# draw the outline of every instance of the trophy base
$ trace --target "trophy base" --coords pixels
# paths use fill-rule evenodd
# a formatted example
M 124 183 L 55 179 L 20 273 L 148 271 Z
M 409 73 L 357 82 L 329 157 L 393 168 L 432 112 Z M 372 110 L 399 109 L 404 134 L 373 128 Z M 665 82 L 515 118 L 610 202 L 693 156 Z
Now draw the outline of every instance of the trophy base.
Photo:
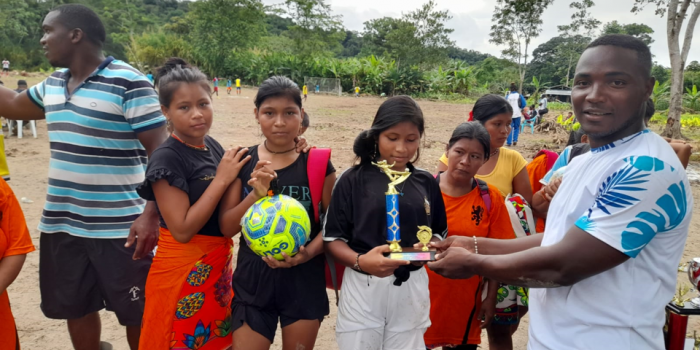
M 697 297 L 690 300 L 689 301 L 690 304 L 695 308 L 700 308 L 700 297 Z
M 408 248 L 404 247 L 402 252 L 395 252 L 385 253 L 384 255 L 390 259 L 397 260 L 402 260 L 416 262 L 426 262 L 435 261 L 436 250 L 432 250 L 424 251 L 420 248 Z

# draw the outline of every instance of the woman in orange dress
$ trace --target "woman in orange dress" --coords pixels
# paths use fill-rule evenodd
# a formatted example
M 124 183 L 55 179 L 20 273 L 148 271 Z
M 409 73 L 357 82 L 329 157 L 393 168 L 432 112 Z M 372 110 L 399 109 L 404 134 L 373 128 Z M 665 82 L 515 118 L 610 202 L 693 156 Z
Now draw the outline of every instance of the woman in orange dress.
M 515 237 L 503 197 L 498 189 L 474 177 L 479 169 L 490 157 L 490 137 L 488 131 L 479 122 L 470 122 L 459 125 L 453 133 L 448 145 L 446 155 L 448 161 L 447 170 L 437 176 L 445 205 L 449 230 L 448 236 L 458 235 L 472 237 L 485 237 L 501 239 L 510 239 Z M 432 324 L 424 336 L 426 346 L 430 349 L 441 347 L 445 349 L 476 350 L 481 338 L 481 329 L 490 323 L 495 311 L 499 283 L 488 283 L 487 297 L 481 298 L 485 282 L 481 276 L 474 276 L 468 279 L 456 280 L 448 279 L 428 270 L 431 305 L 430 316 Z
M 7 289 L 18 275 L 24 263 L 27 254 L 35 250 L 20 206 L 13 192 L 4 180 L 0 179 L 0 341 L 2 349 L 20 349 L 14 317 L 11 311 Z

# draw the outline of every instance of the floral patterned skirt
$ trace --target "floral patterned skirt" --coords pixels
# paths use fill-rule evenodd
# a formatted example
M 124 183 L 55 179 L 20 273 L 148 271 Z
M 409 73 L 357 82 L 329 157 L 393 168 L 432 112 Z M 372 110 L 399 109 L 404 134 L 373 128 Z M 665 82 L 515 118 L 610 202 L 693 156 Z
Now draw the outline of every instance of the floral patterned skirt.
M 231 325 L 232 275 L 232 253 L 233 243 L 230 238 L 195 235 L 189 242 L 184 244 L 176 241 L 167 229 L 161 228 L 157 251 L 148 276 L 145 293 L 146 301 L 139 348 L 153 350 L 185 349 L 226 350 L 232 345 Z

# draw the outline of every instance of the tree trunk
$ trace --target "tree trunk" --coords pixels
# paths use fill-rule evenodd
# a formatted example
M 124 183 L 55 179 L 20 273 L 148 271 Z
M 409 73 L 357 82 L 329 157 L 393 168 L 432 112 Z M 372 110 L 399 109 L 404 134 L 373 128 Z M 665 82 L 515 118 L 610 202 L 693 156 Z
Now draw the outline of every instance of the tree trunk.
M 566 81 L 566 85 L 564 85 L 568 88 L 569 86 L 570 78 L 570 72 L 572 65 L 572 61 L 573 55 L 570 55 L 569 58 L 567 70 Z
M 681 139 L 680 124 L 682 109 L 683 85 L 683 68 L 677 69 L 677 66 L 682 65 L 679 61 L 674 64 L 673 57 L 671 63 L 672 68 L 671 85 L 671 92 L 670 97 L 667 123 L 662 133 L 662 136 L 668 137 L 676 139 Z M 680 61 L 680 55 L 676 60 Z
M 681 126 L 680 120 L 681 120 L 683 93 L 684 70 L 693 35 L 694 28 L 700 15 L 700 4 L 694 4 L 695 8 L 688 20 L 684 37 L 682 51 L 680 43 L 680 35 L 683 22 L 686 18 L 687 11 L 691 3 L 691 0 L 682 0 L 679 7 L 679 0 L 670 0 L 667 13 L 667 35 L 671 68 L 672 73 L 671 78 L 671 86 L 668 116 L 667 123 L 662 133 L 663 136 L 679 139 L 682 137 L 680 130 Z

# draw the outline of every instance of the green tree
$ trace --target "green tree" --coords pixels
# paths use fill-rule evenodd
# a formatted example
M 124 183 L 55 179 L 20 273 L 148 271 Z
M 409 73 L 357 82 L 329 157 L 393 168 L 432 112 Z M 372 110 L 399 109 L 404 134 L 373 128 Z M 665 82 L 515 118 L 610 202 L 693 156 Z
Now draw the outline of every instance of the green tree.
M 391 57 L 395 61 L 411 64 L 417 61 L 413 55 L 420 44 L 416 36 L 417 30 L 413 24 L 404 19 L 384 17 L 383 18 L 373 19 L 364 23 L 362 56 L 366 56 L 370 55 Z
M 342 26 L 341 17 L 332 14 L 331 6 L 326 4 L 325 0 L 285 0 L 286 10 L 287 14 L 295 24 L 289 28 L 289 35 L 293 39 L 295 46 L 295 54 L 303 57 L 324 56 L 333 56 L 342 50 L 341 42 L 347 36 Z
M 492 25 L 490 33 L 490 42 L 505 48 L 502 51 L 503 56 L 512 60 L 517 63 L 519 76 L 519 91 L 522 91 L 524 81 L 527 67 L 531 40 L 539 36 L 542 29 L 542 14 L 547 7 L 554 1 L 552 0 L 497 0 L 496 8 L 492 17 Z
M 647 4 L 656 5 L 656 14 L 667 18 L 667 38 L 671 68 L 669 111 L 668 116 L 669 121 L 666 125 L 662 134 L 668 137 L 677 138 L 681 137 L 680 129 L 681 125 L 680 121 L 682 109 L 684 80 L 684 72 L 698 19 L 700 15 L 700 4 L 694 0 L 636 0 L 631 12 L 637 13 L 643 11 Z
M 666 82 L 670 79 L 670 68 L 665 67 L 660 65 L 656 63 L 653 64 L 652 68 L 651 75 L 659 82 L 662 84 Z
M 464 49 L 452 46 L 453 47 L 448 48 L 447 53 L 448 57 L 451 59 L 461 60 L 465 62 L 469 65 L 474 65 L 479 63 L 491 56 L 491 55 L 468 49 Z
M 616 34 L 624 34 L 636 37 L 644 42 L 648 45 L 651 45 L 655 40 L 650 36 L 655 32 L 652 28 L 644 24 L 637 23 L 625 24 L 621 24 L 615 20 L 604 25 L 601 35 Z
M 448 49 L 454 45 L 453 41 L 449 39 L 449 35 L 455 30 L 446 27 L 445 23 L 452 18 L 448 11 L 439 11 L 436 9 L 437 3 L 433 0 L 429 0 L 418 9 L 404 15 L 403 19 L 411 23 L 415 29 L 415 38 L 418 42 L 420 46 L 413 48 L 414 64 L 422 65 L 428 62 L 439 62 L 447 58 Z
M 346 36 L 342 43 L 343 49 L 341 53 L 340 52 L 340 57 L 355 57 L 361 52 L 363 43 L 363 38 L 355 31 L 345 30 Z
M 566 57 L 566 65 L 565 86 L 569 87 L 572 69 L 578 60 L 581 54 L 590 41 L 589 37 L 600 24 L 600 21 L 591 17 L 589 10 L 595 3 L 591 0 L 573 1 L 569 6 L 576 10 L 571 17 L 572 21 L 569 24 L 558 26 L 559 33 L 565 40 L 556 48 L 560 55 Z
M 254 46 L 265 31 L 265 16 L 262 3 L 258 0 L 200 0 L 191 4 L 192 9 L 188 14 L 188 19 L 193 24 L 189 39 L 193 47 L 193 53 L 199 63 L 201 68 L 211 75 L 221 74 L 218 70 L 224 67 L 226 59 L 230 56 L 233 49 L 246 49 Z
M 689 63 L 686 68 L 685 67 L 686 72 L 700 72 L 700 63 L 697 61 L 693 61 Z

